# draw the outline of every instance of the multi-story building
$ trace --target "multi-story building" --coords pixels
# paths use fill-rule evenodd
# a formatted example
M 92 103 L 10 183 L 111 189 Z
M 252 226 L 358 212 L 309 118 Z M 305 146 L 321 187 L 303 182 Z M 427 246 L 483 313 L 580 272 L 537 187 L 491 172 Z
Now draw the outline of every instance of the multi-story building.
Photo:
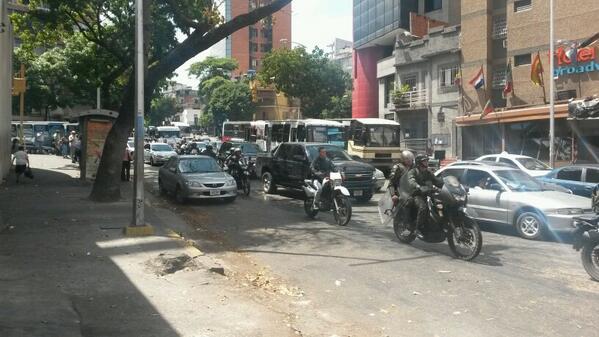
M 6 178 L 9 172 L 11 159 L 10 146 L 10 127 L 12 104 L 11 106 L 12 98 L 12 59 L 13 41 L 12 26 L 8 17 L 8 0 L 0 0 L 0 183 Z
M 331 60 L 341 66 L 343 70 L 350 74 L 352 73 L 353 69 L 353 42 L 337 38 L 330 46 L 332 51 L 330 55 Z
M 541 0 L 462 0 L 462 31 L 461 46 L 463 57 L 462 71 L 464 76 L 463 95 L 459 105 L 463 116 L 457 117 L 457 125 L 463 129 L 463 158 L 473 158 L 480 155 L 505 151 L 533 156 L 547 161 L 549 150 L 549 82 L 551 78 L 549 62 L 549 1 Z M 599 2 L 595 0 L 555 1 L 555 39 L 558 48 L 555 57 L 556 70 L 555 79 L 556 144 L 557 161 L 569 161 L 593 159 L 593 153 L 599 149 L 599 123 L 595 121 L 576 122 L 568 120 L 567 99 L 599 94 L 599 47 L 595 44 L 583 49 L 571 49 L 575 45 L 599 32 Z M 531 66 L 538 54 L 544 70 L 542 74 L 543 86 L 534 85 L 531 80 Z M 482 67 L 486 85 L 478 90 L 467 83 Z M 512 66 L 513 92 L 502 98 L 508 65 Z M 490 98 L 495 111 L 483 117 L 480 112 Z
M 247 74 L 249 72 L 254 72 L 259 69 L 264 55 L 274 49 L 288 46 L 291 42 L 291 24 L 292 22 L 291 3 L 271 16 L 264 19 L 253 25 L 240 29 L 227 38 L 225 42 L 225 56 L 236 59 L 239 63 L 239 68 L 232 75 L 235 77 Z M 224 8 L 225 12 L 225 19 L 230 20 L 238 15 L 245 14 L 254 9 L 263 6 L 272 2 L 272 0 L 225 0 Z

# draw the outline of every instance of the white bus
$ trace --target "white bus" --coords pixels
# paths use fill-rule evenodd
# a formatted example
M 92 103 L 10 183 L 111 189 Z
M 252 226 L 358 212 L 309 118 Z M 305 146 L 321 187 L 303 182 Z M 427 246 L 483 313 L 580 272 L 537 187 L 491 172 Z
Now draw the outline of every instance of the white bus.
M 171 122 L 171 126 L 178 127 L 180 131 L 180 136 L 183 137 L 188 137 L 192 134 L 190 125 L 188 123 L 180 122 Z
M 341 147 L 345 147 L 344 136 L 344 128 L 342 123 L 336 121 L 317 119 L 308 119 L 304 120 L 294 120 L 272 121 L 271 132 L 271 138 L 273 146 L 285 142 L 308 142 L 327 143 Z

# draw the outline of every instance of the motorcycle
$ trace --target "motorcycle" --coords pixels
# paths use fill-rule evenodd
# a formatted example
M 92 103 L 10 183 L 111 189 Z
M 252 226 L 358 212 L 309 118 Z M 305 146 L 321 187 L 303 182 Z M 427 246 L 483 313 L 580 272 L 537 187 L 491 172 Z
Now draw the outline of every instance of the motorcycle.
M 577 251 L 581 251 L 581 258 L 583 266 L 588 274 L 596 281 L 599 281 L 599 215 L 595 216 L 588 216 L 578 217 L 574 219 L 575 232 L 573 232 L 574 238 L 573 248 Z
M 427 243 L 440 243 L 447 240 L 450 248 L 456 258 L 468 261 L 478 257 L 482 247 L 482 235 L 479 227 L 475 220 L 466 213 L 467 197 L 467 191 L 455 177 L 449 176 L 444 178 L 444 185 L 442 189 L 437 189 L 427 195 L 428 215 L 428 220 L 425 225 L 406 235 L 404 233 L 409 224 L 416 219 L 415 209 L 409 208 L 410 212 L 406 212 L 407 208 L 398 209 L 394 218 L 394 231 L 400 242 L 409 244 L 417 238 Z
M 317 180 L 313 181 L 309 179 L 304 180 L 303 188 L 306 195 L 304 203 L 304 209 L 309 218 L 315 218 L 319 211 L 327 212 L 332 210 L 337 224 L 341 226 L 346 226 L 350 221 L 352 213 L 352 206 L 350 200 L 350 193 L 346 187 L 342 186 L 342 178 L 341 173 L 335 172 L 331 172 L 329 178 L 331 188 L 329 193 L 322 193 L 320 201 L 317 209 L 314 209 L 314 199 L 319 188 L 322 188 Z
M 251 166 L 255 164 L 248 162 L 246 159 L 242 158 L 235 163 L 227 165 L 225 163 L 223 169 L 232 176 L 235 180 L 237 184 L 237 188 L 244 191 L 242 192 L 248 197 L 250 193 L 250 183 L 249 179 Z

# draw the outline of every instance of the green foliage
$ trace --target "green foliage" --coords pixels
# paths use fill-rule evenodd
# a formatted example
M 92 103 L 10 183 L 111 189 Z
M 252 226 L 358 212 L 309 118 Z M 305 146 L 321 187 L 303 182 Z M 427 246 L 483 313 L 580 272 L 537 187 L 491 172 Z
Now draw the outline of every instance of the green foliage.
M 344 96 L 338 97 L 336 96 L 332 97 L 329 105 L 322 113 L 321 117 L 327 119 L 350 118 L 352 117 L 352 95 L 350 90 Z
M 283 92 L 287 95 L 301 99 L 302 110 L 305 117 L 315 118 L 322 117 L 323 112 L 332 102 L 332 97 L 342 97 L 351 87 L 351 78 L 339 65 L 332 62 L 321 49 L 316 48 L 309 54 L 303 47 L 293 49 L 282 49 L 276 50 L 266 56 L 263 62 L 262 68 L 258 75 L 259 80 L 264 84 L 274 85 L 277 90 Z
M 231 77 L 228 75 L 239 67 L 239 64 L 237 60 L 230 58 L 208 57 L 204 61 L 198 62 L 191 65 L 189 69 L 189 75 L 197 77 L 201 81 L 207 80 L 216 77 Z
M 219 127 L 226 120 L 251 120 L 255 107 L 251 99 L 251 94 L 249 86 L 245 83 L 232 81 L 229 80 L 219 87 L 213 92 L 206 108 L 206 119 L 211 121 L 212 125 Z
M 400 105 L 405 103 L 405 97 L 406 93 L 412 90 L 411 86 L 407 84 L 405 84 L 397 88 L 395 88 L 391 93 L 391 98 L 393 101 L 395 105 Z
M 153 99 L 151 105 L 150 112 L 146 116 L 147 121 L 148 125 L 157 126 L 162 125 L 162 122 L 168 118 L 174 116 L 178 111 L 177 103 L 175 98 L 163 96 L 160 96 Z

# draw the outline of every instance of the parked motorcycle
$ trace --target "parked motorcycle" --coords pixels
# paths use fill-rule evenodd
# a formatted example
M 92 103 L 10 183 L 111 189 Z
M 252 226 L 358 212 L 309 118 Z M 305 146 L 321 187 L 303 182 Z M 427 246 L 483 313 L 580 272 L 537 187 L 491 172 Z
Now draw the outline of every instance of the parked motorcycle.
M 481 250 L 483 241 L 480 229 L 475 220 L 466 213 L 467 197 L 467 191 L 455 177 L 449 176 L 444 178 L 444 185 L 442 189 L 434 189 L 427 197 L 429 218 L 425 225 L 405 236 L 404 231 L 412 221 L 416 221 L 416 210 L 410 208 L 410 212 L 406 212 L 407 208 L 398 209 L 394 219 L 394 231 L 399 240 L 404 243 L 411 243 L 417 238 L 423 241 L 431 243 L 439 243 L 447 240 L 450 248 L 455 256 L 460 259 L 469 261 L 477 257 Z
M 304 209 L 307 215 L 311 218 L 315 218 L 319 211 L 324 211 L 322 212 L 332 211 L 337 224 L 341 226 L 346 226 L 350 221 L 352 213 L 352 206 L 350 200 L 350 192 L 342 184 L 342 178 L 341 173 L 335 172 L 331 172 L 329 177 L 331 188 L 329 193 L 322 193 L 319 204 L 317 209 L 314 209 L 314 199 L 319 188 L 321 188 L 319 181 L 313 181 L 308 179 L 304 180 L 304 184 L 303 188 L 306 194 L 306 198 L 304 202 Z
M 592 192 L 592 209 L 598 215 L 592 216 L 585 216 L 574 218 L 574 225 L 576 228 L 573 234 L 574 236 L 574 241 L 573 248 L 578 251 L 582 250 L 581 255 L 583 266 L 587 272 L 595 281 L 599 281 L 599 185 L 597 185 Z
M 228 173 L 234 178 L 237 184 L 238 189 L 243 191 L 246 196 L 249 196 L 250 192 L 250 183 L 249 179 L 251 167 L 255 164 L 248 162 L 244 157 L 242 159 L 234 163 L 225 164 L 223 168 Z

